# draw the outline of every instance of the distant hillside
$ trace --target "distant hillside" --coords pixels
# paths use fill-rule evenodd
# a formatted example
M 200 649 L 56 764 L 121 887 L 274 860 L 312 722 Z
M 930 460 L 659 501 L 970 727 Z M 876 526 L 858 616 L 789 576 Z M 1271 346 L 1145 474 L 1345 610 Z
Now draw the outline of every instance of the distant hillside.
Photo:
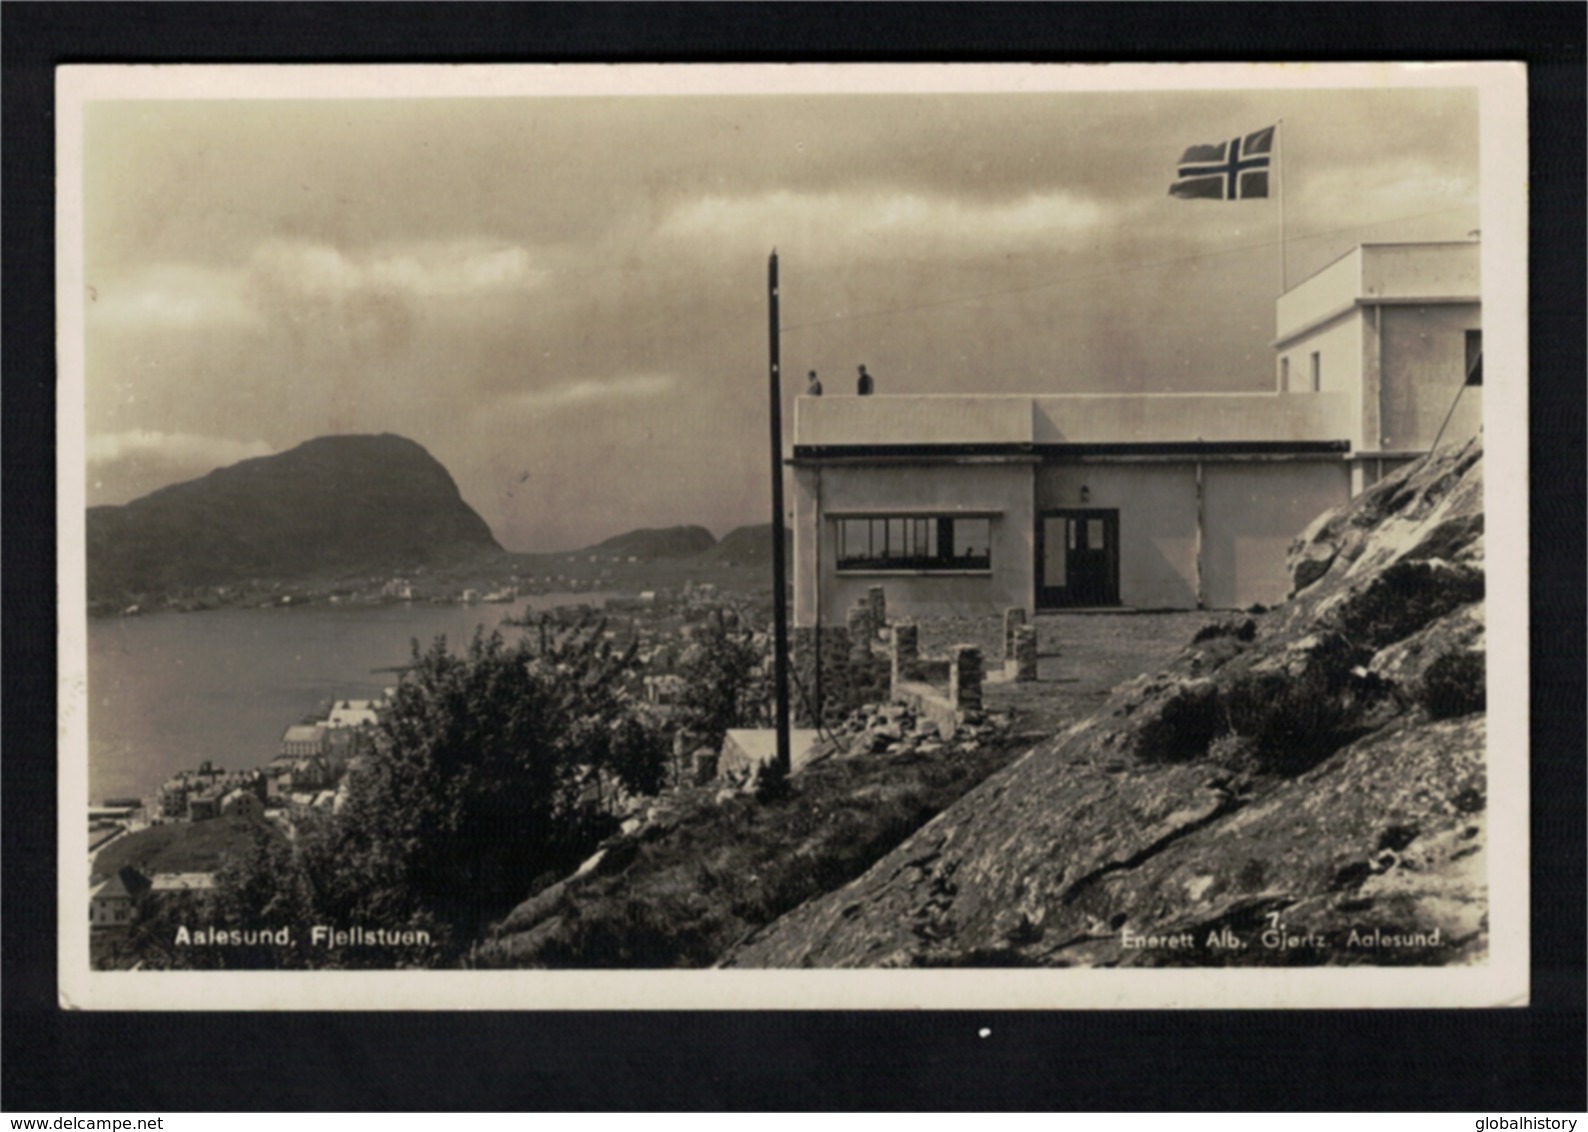
M 703 527 L 691 525 L 657 529 L 638 529 L 606 540 L 576 553 L 621 558 L 634 557 L 643 560 L 692 557 L 712 549 L 717 544 L 714 536 Z
M 772 560 L 772 524 L 766 523 L 735 528 L 707 552 L 705 556 L 728 564 L 739 565 L 754 565 L 769 564 Z M 785 532 L 785 559 L 792 556 L 792 532 Z
M 449 473 L 419 444 L 393 434 L 320 437 L 286 452 L 222 468 L 196 480 L 169 486 L 125 505 L 88 508 L 86 520 L 88 588 L 90 601 L 122 601 L 196 585 L 218 585 L 254 579 L 286 580 L 458 562 L 501 550 L 485 522 L 463 501 Z

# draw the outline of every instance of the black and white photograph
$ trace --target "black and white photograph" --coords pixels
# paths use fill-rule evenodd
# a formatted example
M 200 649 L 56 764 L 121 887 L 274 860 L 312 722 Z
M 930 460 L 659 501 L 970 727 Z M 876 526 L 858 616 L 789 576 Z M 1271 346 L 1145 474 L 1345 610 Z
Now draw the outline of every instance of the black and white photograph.
M 60 993 L 89 1009 L 1189 1007 L 1496 1007 L 1528 1003 L 1527 215 L 1526 67 L 1510 63 L 1271 65 L 73 66 L 58 71 L 59 242 Z

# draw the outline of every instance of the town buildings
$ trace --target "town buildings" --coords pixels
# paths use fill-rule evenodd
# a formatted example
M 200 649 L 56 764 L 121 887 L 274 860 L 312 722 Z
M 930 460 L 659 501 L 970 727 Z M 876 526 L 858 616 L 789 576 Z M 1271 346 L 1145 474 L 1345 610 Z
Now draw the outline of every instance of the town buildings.
M 891 610 L 908 617 L 952 615 L 1015 606 L 1034 611 L 1093 607 L 1228 608 L 1275 603 L 1286 596 L 1285 550 L 1310 520 L 1434 445 L 1465 440 L 1481 426 L 1481 313 L 1477 242 L 1362 245 L 1279 297 L 1276 308 L 1274 391 L 1243 393 L 827 396 L 797 399 L 793 446 L 794 624 L 843 624 L 846 610 L 882 583 Z

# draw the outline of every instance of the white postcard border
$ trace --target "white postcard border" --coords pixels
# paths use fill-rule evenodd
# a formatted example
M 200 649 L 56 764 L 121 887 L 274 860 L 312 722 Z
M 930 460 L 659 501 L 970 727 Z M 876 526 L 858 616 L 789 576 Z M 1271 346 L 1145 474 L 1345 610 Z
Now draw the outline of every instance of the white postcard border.
M 1525 1005 L 1529 997 L 1529 800 L 1527 204 L 1526 71 L 1517 63 L 1364 64 L 981 65 L 267 66 L 73 66 L 57 71 L 58 540 L 59 568 L 58 926 L 59 998 L 63 1009 L 165 1010 L 436 1009 L 512 1010 L 655 1009 L 1068 1009 L 1461 1007 Z M 81 842 L 81 815 L 88 788 L 86 571 L 85 567 L 83 139 L 84 106 L 99 99 L 492 97 L 741 93 L 1199 90 L 1276 87 L 1322 89 L 1371 86 L 1472 86 L 1478 93 L 1482 191 L 1487 573 L 1490 956 L 1485 964 L 1462 968 L 889 971 L 109 972 L 90 970 L 84 905 L 89 863 Z

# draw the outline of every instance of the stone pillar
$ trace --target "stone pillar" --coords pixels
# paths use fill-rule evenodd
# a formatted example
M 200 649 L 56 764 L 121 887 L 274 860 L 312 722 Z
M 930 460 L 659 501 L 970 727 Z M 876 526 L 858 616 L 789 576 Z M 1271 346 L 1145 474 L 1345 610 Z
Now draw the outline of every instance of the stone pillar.
M 918 643 L 918 625 L 908 622 L 894 624 L 892 632 L 891 663 L 891 687 L 896 690 L 901 682 L 912 680 L 916 677 L 919 654 Z
M 1013 659 L 1016 665 L 1015 680 L 1019 682 L 1035 682 L 1038 678 L 1038 650 L 1037 631 L 1034 625 L 1019 624 L 1013 627 L 1012 643 Z
M 983 669 L 980 648 L 974 645 L 959 645 L 952 648 L 950 654 L 950 697 L 956 712 L 979 712 L 982 707 L 982 691 Z
M 871 616 L 871 604 L 867 598 L 856 598 L 846 613 L 846 627 L 856 650 L 868 642 L 872 633 Z
M 879 584 L 868 587 L 868 597 L 871 615 L 871 626 L 873 634 L 879 634 L 887 622 L 885 588 Z
M 1004 612 L 1003 626 L 1004 632 L 1004 660 L 1016 659 L 1015 644 L 1015 632 L 1017 627 L 1027 625 L 1024 607 L 1007 607 Z

